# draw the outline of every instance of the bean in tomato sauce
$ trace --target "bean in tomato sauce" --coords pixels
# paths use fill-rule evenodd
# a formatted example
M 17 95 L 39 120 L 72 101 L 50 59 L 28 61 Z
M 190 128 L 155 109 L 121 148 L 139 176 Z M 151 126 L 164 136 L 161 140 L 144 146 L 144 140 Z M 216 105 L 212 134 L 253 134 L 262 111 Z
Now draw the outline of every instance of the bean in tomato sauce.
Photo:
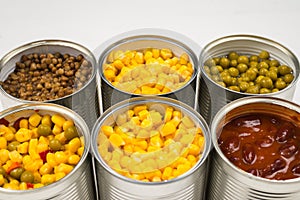
M 250 114 L 239 117 L 228 122 L 222 129 L 219 135 L 218 143 L 223 154 L 236 166 L 247 172 L 260 177 L 276 180 L 285 180 L 300 177 L 300 154 L 299 150 L 300 144 L 300 127 L 285 119 L 272 115 L 259 113 L 261 114 Z

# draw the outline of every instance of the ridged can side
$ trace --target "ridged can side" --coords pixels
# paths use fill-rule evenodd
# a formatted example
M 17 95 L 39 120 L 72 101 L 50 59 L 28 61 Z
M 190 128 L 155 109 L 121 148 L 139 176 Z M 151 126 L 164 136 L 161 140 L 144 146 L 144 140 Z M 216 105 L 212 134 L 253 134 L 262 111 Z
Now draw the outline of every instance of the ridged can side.
M 34 189 L 24 190 L 12 190 L 0 188 L 0 199 L 5 200 L 9 199 L 16 200 L 21 198 L 26 199 L 34 199 L 38 200 L 51 199 L 60 200 L 64 199 L 81 200 L 86 200 L 95 199 L 95 186 L 92 173 L 92 165 L 91 161 L 92 157 L 90 153 L 90 131 L 83 118 L 73 111 L 60 105 L 47 103 L 31 103 L 29 104 L 24 104 L 12 107 L 1 112 L 0 113 L 0 118 L 5 118 L 7 121 L 12 122 L 22 117 L 28 117 L 37 112 L 42 115 L 49 114 L 59 114 L 68 119 L 73 120 L 76 127 L 79 133 L 79 135 L 84 137 L 84 150 L 81 159 L 71 172 L 63 178 L 49 185 Z
M 208 131 L 208 126 L 203 118 L 189 106 L 173 99 L 162 97 L 136 97 L 138 98 L 133 98 L 127 101 L 123 101 L 113 106 L 103 113 L 94 126 L 92 136 L 92 151 L 96 161 L 96 167 L 97 183 L 99 191 L 98 194 L 101 200 L 120 199 L 145 199 L 149 200 L 160 199 L 184 200 L 189 199 L 205 199 L 205 192 L 207 176 L 207 170 L 209 170 L 208 162 L 208 158 L 211 146 L 210 135 Z M 100 128 L 107 120 L 111 122 L 110 116 L 113 115 L 117 116 L 121 112 L 135 105 L 139 105 L 142 104 L 148 104 L 159 108 L 164 105 L 171 106 L 189 115 L 195 122 L 199 124 L 205 138 L 205 147 L 200 159 L 191 169 L 180 176 L 169 181 L 151 182 L 136 181 L 136 180 L 123 176 L 119 174 L 107 165 L 100 155 L 98 151 L 97 137 L 99 133 Z
M 212 161 L 208 179 L 207 191 L 207 200 L 217 200 L 221 199 L 232 200 L 249 199 L 253 200 L 258 199 L 266 200 L 275 199 L 289 199 L 287 200 L 299 199 L 300 195 L 300 178 L 296 178 L 284 180 L 273 180 L 256 176 L 242 170 L 229 161 L 222 152 L 219 146 L 218 141 L 220 131 L 225 124 L 232 119 L 235 119 L 246 114 L 254 114 L 267 113 L 280 117 L 285 117 L 291 120 L 291 122 L 299 125 L 299 121 L 295 119 L 300 113 L 300 106 L 289 101 L 274 97 L 260 97 L 246 97 L 233 101 L 219 111 L 212 122 L 211 127 L 212 141 L 214 149 L 211 155 Z

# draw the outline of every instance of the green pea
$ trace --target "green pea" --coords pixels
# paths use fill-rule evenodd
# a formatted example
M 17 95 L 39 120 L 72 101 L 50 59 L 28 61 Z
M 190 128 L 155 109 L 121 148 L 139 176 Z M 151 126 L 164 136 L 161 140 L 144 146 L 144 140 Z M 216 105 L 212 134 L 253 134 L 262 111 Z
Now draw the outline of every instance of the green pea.
M 239 85 L 241 91 L 244 92 L 248 89 L 250 85 L 249 84 L 248 82 L 242 81 L 244 82 L 240 82 Z
M 286 82 L 285 82 L 280 78 L 279 77 L 275 83 L 275 87 L 280 90 L 286 87 L 287 83 L 286 85 Z
M 266 88 L 261 88 L 259 93 L 262 94 L 266 94 L 271 93 L 271 90 Z
M 34 182 L 34 174 L 30 171 L 25 171 L 21 174 L 20 179 L 21 182 L 32 183 Z
M 258 64 L 259 63 L 255 61 L 251 61 L 249 64 L 249 68 L 257 68 Z
M 285 65 L 282 65 L 278 67 L 278 71 L 280 75 L 284 75 L 288 74 L 292 72 L 292 69 L 289 67 Z
M 61 150 L 62 146 L 62 145 L 59 140 L 54 138 L 55 139 L 50 140 L 49 145 L 50 148 L 55 151 Z
M 212 75 L 214 75 L 219 74 L 219 70 L 217 66 L 212 66 L 210 69 L 211 76 Z
M 248 68 L 248 66 L 246 64 L 242 63 L 241 63 L 237 65 L 237 69 L 238 69 L 240 73 L 244 73 Z
M 220 57 L 214 57 L 213 60 L 215 61 L 216 65 L 219 65 L 220 63 Z
M 239 74 L 239 70 L 237 68 L 231 67 L 230 67 L 228 71 L 229 71 L 229 74 L 233 77 L 237 77 Z
M 273 80 L 271 81 L 276 81 L 277 79 L 277 72 L 273 70 L 271 70 L 267 72 L 266 75 L 266 76 L 271 78 Z
M 267 72 L 268 74 L 268 69 L 264 68 L 262 68 L 259 70 L 259 74 L 265 76 L 266 76 Z
M 292 74 L 285 74 L 283 77 L 284 82 L 289 83 L 291 83 L 293 81 L 294 77 L 294 75 Z
M 259 59 L 260 58 L 256 55 L 251 55 L 249 59 L 251 63 L 251 61 L 258 63 Z
M 16 168 L 11 171 L 9 175 L 15 179 L 20 180 L 20 178 L 23 172 L 25 171 L 24 168 L 20 167 L 18 168 Z
M 20 144 L 21 143 L 17 141 L 14 141 L 10 142 L 7 146 L 7 148 L 10 152 L 11 151 L 17 150 L 17 148 Z
M 230 60 L 228 58 L 224 57 L 223 56 L 220 60 L 220 63 L 219 64 L 224 68 L 228 68 L 230 64 Z
M 64 134 L 67 140 L 70 140 L 76 137 L 79 137 L 79 135 L 75 126 L 71 126 L 69 127 L 65 130 Z
M 277 73 L 278 73 L 278 67 L 272 66 L 270 66 L 269 69 L 269 71 L 273 71 Z
M 265 77 L 261 79 L 260 83 L 261 87 L 269 89 L 272 89 L 273 87 L 273 82 L 271 78 L 269 77 Z
M 250 85 L 246 91 L 248 93 L 254 94 L 258 94 L 260 89 L 261 88 L 257 85 Z
M 228 54 L 228 58 L 231 60 L 237 60 L 239 56 L 240 55 L 236 52 L 231 52 Z
M 252 81 L 256 79 L 257 75 L 257 72 L 253 69 L 251 68 L 246 71 L 246 76 Z
M 2 167 L 4 166 L 0 166 L 0 174 L 3 174 L 1 175 L 6 176 L 6 170 Z
M 211 58 L 207 60 L 204 64 L 209 67 L 217 65 L 216 64 L 216 63 L 214 59 Z
M 216 83 L 223 87 L 226 87 L 226 84 L 223 82 L 220 81 Z
M 47 125 L 43 124 L 41 124 L 38 126 L 37 133 L 41 136 L 47 136 L 51 134 L 52 132 L 51 127 Z
M 268 54 L 270 53 L 264 50 L 262 50 L 259 54 L 259 58 L 262 59 L 269 59 L 270 55 Z
M 222 77 L 223 82 L 227 85 L 231 85 L 232 79 L 233 78 L 229 75 Z
M 209 67 L 205 65 L 204 67 L 203 65 L 203 69 L 206 74 L 210 74 L 210 68 Z
M 276 67 L 276 69 L 279 65 L 280 64 L 278 60 L 270 60 L 269 65 L 271 67 Z
M 267 62 L 263 61 L 259 63 L 258 62 L 257 68 L 259 69 L 264 68 L 268 69 L 269 68 L 269 64 L 268 66 Z
M 249 59 L 246 55 L 243 55 L 239 56 L 237 60 L 238 62 L 239 63 L 243 63 L 248 65 L 249 63 Z
M 228 89 L 233 90 L 239 92 L 240 92 L 240 88 L 237 86 L 229 86 Z
M 230 60 L 230 66 L 235 67 L 239 64 L 238 63 L 237 60 Z

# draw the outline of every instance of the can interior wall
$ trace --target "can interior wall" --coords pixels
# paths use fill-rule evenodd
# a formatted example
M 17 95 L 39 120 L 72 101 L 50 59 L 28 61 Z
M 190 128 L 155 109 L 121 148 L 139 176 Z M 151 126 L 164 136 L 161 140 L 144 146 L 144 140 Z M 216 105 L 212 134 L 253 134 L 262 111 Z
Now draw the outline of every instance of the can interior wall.
M 122 91 L 111 84 L 105 77 L 103 73 L 103 64 L 107 62 L 107 57 L 112 51 L 116 51 L 120 50 L 124 51 L 129 50 L 141 50 L 149 48 L 159 48 L 157 49 L 169 48 L 175 55 L 179 57 L 183 53 L 188 53 L 189 59 L 193 66 L 194 70 L 193 74 L 190 80 L 182 87 L 174 91 L 164 94 L 157 95 L 171 98 L 176 99 L 187 104 L 192 107 L 196 107 L 195 100 L 197 83 L 196 77 L 199 71 L 198 68 L 198 59 L 193 49 L 186 45 L 184 39 L 180 41 L 172 38 L 176 36 L 174 32 L 169 32 L 168 37 L 163 35 L 152 33 L 152 30 L 148 30 L 140 35 L 138 30 L 137 32 L 134 31 L 124 35 L 127 36 L 121 35 L 117 36 L 103 51 L 100 55 L 99 60 L 99 75 L 101 79 L 101 87 L 100 91 L 102 91 L 102 103 L 104 111 L 114 104 L 132 97 L 143 96 L 151 96 L 149 95 L 137 95 Z
M 78 44 L 72 42 L 61 40 L 42 40 L 26 44 L 15 49 L 5 55 L 0 61 L 0 80 L 3 81 L 8 77 L 8 75 L 14 71 L 16 63 L 20 61 L 21 56 L 33 53 L 54 53 L 58 52 L 62 54 L 66 54 L 65 53 L 76 56 L 80 54 L 89 62 L 92 68 L 92 73 L 90 78 L 82 88 L 75 92 L 69 95 L 57 99 L 45 101 L 45 102 L 50 103 L 54 103 L 62 105 L 67 107 L 73 110 L 82 116 L 88 125 L 91 131 L 93 126 L 99 115 L 99 105 L 97 92 L 96 85 L 96 60 L 93 54 L 89 50 L 82 46 Z M 34 101 L 23 100 L 16 98 L 10 95 L 0 86 L 0 92 L 5 99 L 2 99 L 4 107 L 5 108 L 24 103 L 29 103 Z
M 208 165 L 208 156 L 211 149 L 211 142 L 208 127 L 204 119 L 189 106 L 175 100 L 163 97 L 136 97 L 127 101 L 123 101 L 111 107 L 103 113 L 97 121 L 93 129 L 92 136 L 92 149 L 96 162 L 96 167 L 97 182 L 99 193 L 99 198 L 102 200 L 119 199 L 134 200 L 143 199 L 152 200 L 157 199 L 184 200 L 205 199 L 205 193 Z M 138 105 L 140 104 L 145 104 L 158 107 L 157 108 L 168 105 L 180 110 L 184 113 L 188 113 L 191 118 L 201 126 L 205 139 L 205 148 L 201 158 L 192 169 L 181 176 L 168 181 L 156 182 L 147 182 L 137 181 L 126 177 L 119 174 L 109 167 L 99 154 L 97 144 L 97 137 L 102 125 L 111 124 L 116 116 L 123 111 L 126 110 L 134 105 Z
M 76 127 L 77 127 L 79 134 L 83 136 L 85 145 L 84 151 L 80 161 L 68 175 L 58 181 L 46 186 L 40 188 L 27 190 L 11 190 L 0 188 L 0 199 L 5 200 L 9 199 L 13 200 L 17 200 L 21 198 L 26 199 L 34 199 L 38 200 L 51 199 L 56 200 L 65 199 L 80 200 L 87 199 L 85 200 L 95 199 L 95 190 L 92 173 L 92 165 L 91 161 L 92 157 L 90 153 L 90 131 L 84 120 L 77 114 L 68 108 L 56 104 L 44 103 L 32 103 L 28 104 L 23 104 L 9 108 L 1 112 L 0 113 L 0 118 L 5 118 L 10 124 L 21 117 L 28 117 L 37 112 L 42 115 L 48 114 L 52 115 L 57 113 L 68 119 L 73 120 Z
M 230 35 L 215 40 L 206 45 L 200 55 L 199 60 L 199 66 L 201 73 L 199 99 L 200 113 L 207 121 L 210 124 L 215 114 L 224 106 L 228 103 L 239 98 L 250 96 L 272 96 L 292 100 L 299 77 L 300 68 L 298 59 L 292 52 L 281 44 L 272 40 L 258 36 L 250 35 Z M 235 51 L 241 55 L 258 55 L 263 50 L 270 52 L 270 57 L 277 60 L 281 63 L 287 65 L 293 69 L 294 79 L 286 88 L 275 93 L 263 94 L 253 94 L 238 92 L 222 87 L 211 79 L 205 72 L 203 67 L 206 60 L 215 57 L 221 57 L 227 55 L 232 51 Z
M 298 199 L 300 196 L 300 191 L 299 187 L 300 183 L 300 178 L 284 180 L 272 180 L 255 176 L 240 169 L 228 160 L 222 152 L 218 144 L 218 138 L 222 128 L 226 123 L 240 116 L 253 113 L 253 114 L 266 113 L 271 114 L 290 121 L 296 125 L 300 125 L 299 119 L 300 115 L 300 107 L 294 103 L 274 97 L 246 97 L 233 101 L 219 111 L 212 122 L 211 127 L 212 141 L 214 148 L 211 157 L 212 158 L 211 169 L 209 173 L 207 192 L 207 199 L 214 200 L 225 199 L 232 200 L 249 199 L 253 200 L 258 199 L 266 200 L 275 199 Z

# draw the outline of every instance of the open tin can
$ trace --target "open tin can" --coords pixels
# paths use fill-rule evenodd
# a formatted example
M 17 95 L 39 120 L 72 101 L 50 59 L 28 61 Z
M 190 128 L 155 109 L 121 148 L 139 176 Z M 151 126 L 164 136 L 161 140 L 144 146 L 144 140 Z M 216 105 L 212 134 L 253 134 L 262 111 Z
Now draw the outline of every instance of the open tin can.
M 199 99 L 200 113 L 207 121 L 209 125 L 214 116 L 219 110 L 221 108 L 228 103 L 239 98 L 251 96 L 267 96 L 278 97 L 290 100 L 292 100 L 295 90 L 297 81 L 299 80 L 299 62 L 297 58 L 288 48 L 277 42 L 266 38 L 253 35 L 229 35 L 215 40 L 206 45 L 201 52 L 199 59 L 199 67 L 201 72 L 200 85 Z M 265 61 L 270 63 L 270 60 L 277 60 L 280 64 L 289 66 L 292 70 L 292 74 L 294 78 L 292 82 L 288 83 L 286 87 L 276 92 L 260 93 L 256 93 L 237 91 L 224 86 L 213 80 L 213 76 L 207 73 L 205 67 L 208 60 L 216 58 L 219 60 L 224 57 L 228 58 L 229 52 L 237 52 L 239 55 L 248 56 L 251 63 L 251 55 L 258 55 L 263 51 L 267 51 L 269 54 L 269 61 Z M 267 70 L 264 72 L 257 71 L 256 76 L 266 77 Z M 235 85 L 239 86 L 242 84 L 237 80 Z M 249 82 L 249 84 L 257 84 L 256 81 Z M 258 58 L 259 62 L 265 59 Z M 221 79 L 224 81 L 226 77 L 224 79 L 221 75 Z M 220 67 L 219 63 L 215 66 Z M 222 75 L 221 70 L 218 74 Z M 228 67 L 225 68 L 230 68 L 232 63 Z M 238 80 L 240 78 L 234 78 Z M 273 79 L 274 84 L 275 86 L 275 82 Z M 270 65 L 265 68 L 268 68 Z
M 1 101 L 4 108 L 23 103 L 38 102 L 56 103 L 68 107 L 81 115 L 91 129 L 99 114 L 99 105 L 96 87 L 96 60 L 91 51 L 84 47 L 73 42 L 61 40 L 43 40 L 39 41 L 35 41 L 21 46 L 7 53 L 0 61 L 0 79 L 3 83 L 8 78 L 10 74 L 14 72 L 18 65 L 24 65 L 19 68 L 24 68 L 25 73 L 22 73 L 22 77 L 16 77 L 20 79 L 26 76 L 26 79 L 29 73 L 37 73 L 31 80 L 28 84 L 34 83 L 33 79 L 44 80 L 43 82 L 39 81 L 39 84 L 35 84 L 29 87 L 31 91 L 24 92 L 25 95 L 28 92 L 46 90 L 43 95 L 48 95 L 57 89 L 52 85 L 56 84 L 64 87 L 62 90 L 65 94 L 62 96 L 57 96 L 46 99 L 37 100 L 35 99 L 31 100 L 11 95 L 7 90 L 0 86 L 0 92 L 4 98 Z M 75 69 L 78 71 L 71 77 L 67 75 L 67 70 L 71 71 Z M 80 74 L 80 78 L 75 75 L 77 72 L 79 75 L 79 70 L 84 70 L 88 72 L 84 74 Z M 64 82 L 69 83 L 68 89 L 73 92 L 66 93 L 67 88 L 63 86 Z M 80 82 L 81 86 L 79 88 L 76 80 L 80 79 L 81 77 L 85 82 Z M 78 56 L 82 57 L 84 61 L 80 62 L 76 60 Z M 72 65 L 76 62 L 80 63 L 78 69 Z M 65 59 L 65 55 L 76 59 Z M 50 72 L 54 75 L 51 77 L 46 77 Z M 21 87 L 20 91 L 27 87 L 27 84 Z M 6 85 L 6 89 L 10 89 L 10 85 Z M 54 83 L 55 77 L 58 81 Z M 44 58 L 40 58 L 43 53 Z M 50 78 L 52 82 L 49 86 Z M 19 84 L 19 80 L 14 80 Z M 36 94 L 37 97 L 42 95 Z M 51 61 L 55 58 L 55 62 Z M 33 64 L 32 69 L 30 65 Z M 31 64 L 28 64 L 29 60 Z
M 29 104 L 24 104 L 12 107 L 1 112 L 0 113 L 0 119 L 7 121 L 10 125 L 20 119 L 25 119 L 36 113 L 42 116 L 47 115 L 53 116 L 54 114 L 58 114 L 62 116 L 67 120 L 72 120 L 77 129 L 79 136 L 83 136 L 84 144 L 84 149 L 81 157 L 79 161 L 69 174 L 58 180 L 50 184 L 38 188 L 22 190 L 14 190 L 1 187 L 0 190 L 0 199 L 5 200 L 9 199 L 13 200 L 22 199 L 34 199 L 38 200 L 51 199 L 61 200 L 60 199 L 86 200 L 95 199 L 95 188 L 92 173 L 92 167 L 91 156 L 89 152 L 90 148 L 90 131 L 84 120 L 78 114 L 71 110 L 60 105 L 47 103 L 31 103 Z
M 182 199 L 204 199 L 208 166 L 208 156 L 211 148 L 210 135 L 208 131 L 208 126 L 203 118 L 189 106 L 176 100 L 163 97 L 136 97 L 127 101 L 123 101 L 111 107 L 103 113 L 94 126 L 92 136 L 92 149 L 96 162 L 96 170 L 98 190 L 100 199 L 106 200 L 113 199 L 137 199 L 145 199 L 149 200 L 160 199 L 177 200 Z M 120 164 L 124 158 L 131 157 L 139 163 L 134 164 L 132 163 L 127 166 L 131 174 L 129 177 L 127 172 L 112 167 L 114 160 L 108 161 L 110 153 L 104 154 L 100 153 L 108 146 L 107 140 L 101 140 L 101 133 L 106 125 L 111 126 L 116 122 L 122 121 L 120 116 L 132 109 L 139 108 L 147 105 L 151 113 L 155 110 L 163 114 L 167 107 L 173 107 L 176 112 L 180 112 L 189 117 L 202 131 L 202 136 L 206 140 L 203 144 L 200 158 L 193 164 L 189 170 L 171 179 L 156 178 L 149 174 L 162 174 L 167 165 L 160 165 L 161 161 L 165 162 L 170 158 L 175 166 L 178 155 L 173 158 L 166 156 L 164 160 L 164 149 L 171 147 L 176 143 L 178 145 L 179 143 L 173 141 L 161 150 L 151 152 L 147 151 L 141 154 L 137 151 L 130 154 L 124 149 L 123 153 L 116 149 L 114 150 L 113 155 L 121 152 L 122 156 Z M 150 168 L 138 167 L 151 160 L 157 162 L 156 168 Z M 176 148 L 170 148 L 168 152 L 176 151 Z M 154 157 L 150 157 L 156 153 L 162 153 Z M 151 140 L 151 137 L 143 139 L 146 141 Z M 122 133 L 130 135 L 130 131 Z M 113 141 L 112 137 L 108 137 L 110 141 Z M 137 157 L 141 155 L 141 160 Z M 143 134 L 148 134 L 145 131 Z M 140 130 L 138 134 L 142 133 Z M 118 127 L 115 129 L 117 132 Z
M 99 63 L 98 73 L 100 78 L 99 89 L 102 94 L 102 99 L 103 111 L 116 103 L 132 97 L 157 95 L 173 98 L 185 103 L 192 107 L 196 106 L 195 103 L 198 71 L 198 63 L 197 52 L 199 49 L 195 43 L 186 37 L 176 32 L 160 29 L 141 29 L 123 33 L 114 37 L 100 46 L 95 54 L 99 56 L 98 65 Z M 185 56 L 185 62 L 180 58 Z
M 275 124 L 279 123 L 279 120 L 284 119 L 289 124 L 299 128 L 300 110 L 300 106 L 291 102 L 280 98 L 270 97 L 256 97 L 246 97 L 230 102 L 217 113 L 212 122 L 211 127 L 212 140 L 214 149 L 211 155 L 212 160 L 207 190 L 207 199 L 213 199 L 217 200 L 222 199 L 234 200 L 247 199 L 255 200 L 256 199 L 268 200 L 273 199 L 298 199 L 300 196 L 300 177 L 286 178 L 275 178 L 275 176 L 284 176 L 280 173 L 295 173 L 294 169 L 290 170 L 297 163 L 291 161 L 293 153 L 298 154 L 291 148 L 285 152 L 282 151 L 292 142 L 288 139 L 284 144 L 280 135 L 284 124 L 280 125 L 275 128 Z M 248 170 L 241 169 L 239 164 L 235 164 L 236 158 L 225 156 L 223 149 L 219 145 L 223 143 L 219 140 L 225 125 L 232 121 L 236 126 L 239 121 L 239 125 L 244 124 L 240 129 L 245 128 L 247 123 L 250 131 L 250 125 L 253 132 L 256 128 L 257 132 L 253 135 L 247 137 L 253 137 L 256 141 L 250 148 L 257 148 L 256 153 L 251 156 L 255 158 L 254 162 L 260 162 L 260 159 L 265 159 L 266 162 L 262 161 L 262 169 L 260 166 L 255 172 L 253 166 L 253 162 L 246 166 L 254 170 Z M 267 130 L 267 134 L 275 134 L 276 137 L 271 136 L 267 136 L 262 140 L 259 139 L 262 134 L 260 128 L 262 123 L 267 124 L 266 121 L 262 121 L 260 116 L 266 116 L 264 115 L 272 116 L 271 126 L 266 126 L 264 131 Z M 251 117 L 244 117 L 249 115 L 257 116 L 260 121 L 256 120 L 254 124 L 251 124 Z M 271 152 L 276 151 L 276 153 L 269 156 L 261 157 L 263 151 Z M 247 136 L 248 132 L 239 135 L 241 141 L 244 141 Z M 284 146 L 279 148 L 272 149 L 272 145 L 278 145 L 274 142 L 278 142 Z M 244 149 L 240 155 L 248 155 L 241 142 L 239 148 Z M 269 159 L 276 164 L 265 164 Z M 239 143 L 233 142 L 231 147 L 234 148 Z M 282 156 L 277 161 L 275 155 Z M 232 128 L 230 132 L 235 133 L 236 129 Z M 279 162 L 288 164 L 279 166 Z M 248 163 L 247 158 L 242 161 Z M 299 143 L 294 147 L 299 148 Z M 286 152 L 292 153 L 287 156 Z M 259 141 L 266 141 L 263 144 Z M 250 119 L 247 121 L 241 121 L 246 119 Z M 292 132 L 283 132 L 289 134 Z M 289 169 L 285 170 L 288 165 Z M 234 156 L 232 152 L 231 156 Z

